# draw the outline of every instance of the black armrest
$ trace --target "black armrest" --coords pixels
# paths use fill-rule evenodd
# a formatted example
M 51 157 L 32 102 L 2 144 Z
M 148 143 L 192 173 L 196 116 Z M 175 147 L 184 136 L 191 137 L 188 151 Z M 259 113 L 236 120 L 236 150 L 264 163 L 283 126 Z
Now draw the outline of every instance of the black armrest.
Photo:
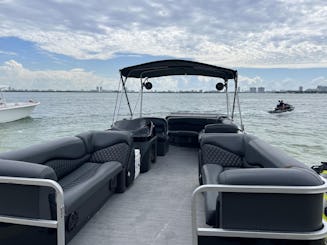
M 232 123 L 227 124 L 223 123 L 218 123 L 216 124 L 211 124 L 205 125 L 204 132 L 205 133 L 236 133 L 239 131 L 238 126 Z
M 0 176 L 17 177 L 38 178 L 45 179 L 49 179 L 57 181 L 57 177 L 53 169 L 45 165 L 32 163 L 20 161 L 8 160 L 0 159 Z
M 322 214 L 323 193 L 313 194 L 289 194 L 267 193 L 234 193 L 224 192 L 219 195 L 221 201 L 216 205 L 220 205 L 220 223 L 222 228 L 227 229 L 255 230 L 297 232 L 310 232 L 318 230 L 322 228 Z M 317 174 L 310 170 L 298 168 L 259 168 L 255 169 L 225 170 L 221 175 L 219 179 L 221 184 L 234 185 L 289 186 L 318 186 L 324 183 Z
M 219 179 L 221 184 L 234 185 L 265 185 L 288 186 L 316 186 L 324 184 L 318 174 L 313 171 L 309 169 L 301 168 L 255 168 L 247 169 L 227 170 L 220 174 Z

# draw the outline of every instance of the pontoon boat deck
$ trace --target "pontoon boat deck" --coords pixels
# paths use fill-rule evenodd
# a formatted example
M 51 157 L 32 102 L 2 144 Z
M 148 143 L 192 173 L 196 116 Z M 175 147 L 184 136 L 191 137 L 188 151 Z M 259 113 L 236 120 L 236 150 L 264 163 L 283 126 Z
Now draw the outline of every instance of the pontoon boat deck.
M 323 218 L 323 196 L 327 189 L 326 181 L 307 166 L 256 137 L 244 132 L 238 95 L 237 71 L 196 62 L 181 60 L 164 60 L 125 68 L 121 70 L 121 82 L 114 110 L 113 125 L 109 130 L 84 132 L 75 136 L 67 137 L 18 150 L 0 154 L 0 244 L 45 244 L 49 245 L 124 244 L 225 245 L 247 244 L 266 245 L 323 245 L 327 232 L 327 227 Z M 216 85 L 217 91 L 226 91 L 227 114 L 197 113 L 173 113 L 163 118 L 142 116 L 143 90 L 152 88 L 151 78 L 171 75 L 198 75 L 221 79 Z M 126 83 L 130 77 L 140 79 L 139 114 L 132 110 Z M 130 117 L 118 121 L 121 103 L 124 99 L 127 103 Z M 229 99 L 228 80 L 235 80 L 233 99 Z M 237 126 L 234 121 L 237 106 L 241 125 Z

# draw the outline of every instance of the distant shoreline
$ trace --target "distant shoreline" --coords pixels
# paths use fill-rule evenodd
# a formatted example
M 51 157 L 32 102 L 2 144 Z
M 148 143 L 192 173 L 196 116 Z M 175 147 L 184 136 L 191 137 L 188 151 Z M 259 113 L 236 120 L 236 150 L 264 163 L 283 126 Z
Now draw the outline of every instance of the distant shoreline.
M 95 90 L 15 90 L 11 89 L 13 90 L 7 90 L 3 92 L 24 92 L 22 93 L 30 92 L 38 92 L 57 93 L 115 93 L 119 92 L 114 90 L 113 91 L 109 90 L 105 90 L 100 92 Z M 258 92 L 240 91 L 239 93 L 263 94 L 265 93 L 269 94 L 270 93 L 282 93 L 303 94 L 323 94 L 327 93 L 327 91 L 298 91 L 294 91 L 291 90 L 287 91 L 272 91 Z M 151 92 L 146 91 L 145 93 L 216 93 L 217 91 L 213 90 L 215 91 L 149 91 Z M 139 93 L 139 91 L 128 91 L 128 93 Z M 233 93 L 232 91 L 228 93 Z

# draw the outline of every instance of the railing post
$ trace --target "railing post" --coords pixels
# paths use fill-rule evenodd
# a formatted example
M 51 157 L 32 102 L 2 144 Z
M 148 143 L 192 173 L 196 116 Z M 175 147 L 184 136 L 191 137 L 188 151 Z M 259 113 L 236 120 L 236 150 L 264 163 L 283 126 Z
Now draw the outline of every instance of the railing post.
M 49 187 L 55 190 L 56 200 L 57 221 L 51 220 L 46 220 L 29 218 L 25 218 L 10 216 L 0 216 L 0 222 L 33 226 L 51 228 L 57 229 L 57 245 L 65 245 L 65 212 L 63 190 L 61 186 L 54 180 L 33 178 L 13 177 L 0 176 L 0 184 L 6 184 L 25 185 L 30 186 Z

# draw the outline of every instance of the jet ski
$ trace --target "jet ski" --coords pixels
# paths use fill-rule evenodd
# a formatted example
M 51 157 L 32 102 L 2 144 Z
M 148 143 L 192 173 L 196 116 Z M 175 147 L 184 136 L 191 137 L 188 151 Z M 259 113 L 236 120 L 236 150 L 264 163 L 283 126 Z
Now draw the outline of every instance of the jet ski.
M 294 110 L 294 106 L 291 105 L 283 102 L 282 100 L 279 100 L 279 104 L 272 110 L 268 111 L 270 113 L 278 113 L 289 112 Z

